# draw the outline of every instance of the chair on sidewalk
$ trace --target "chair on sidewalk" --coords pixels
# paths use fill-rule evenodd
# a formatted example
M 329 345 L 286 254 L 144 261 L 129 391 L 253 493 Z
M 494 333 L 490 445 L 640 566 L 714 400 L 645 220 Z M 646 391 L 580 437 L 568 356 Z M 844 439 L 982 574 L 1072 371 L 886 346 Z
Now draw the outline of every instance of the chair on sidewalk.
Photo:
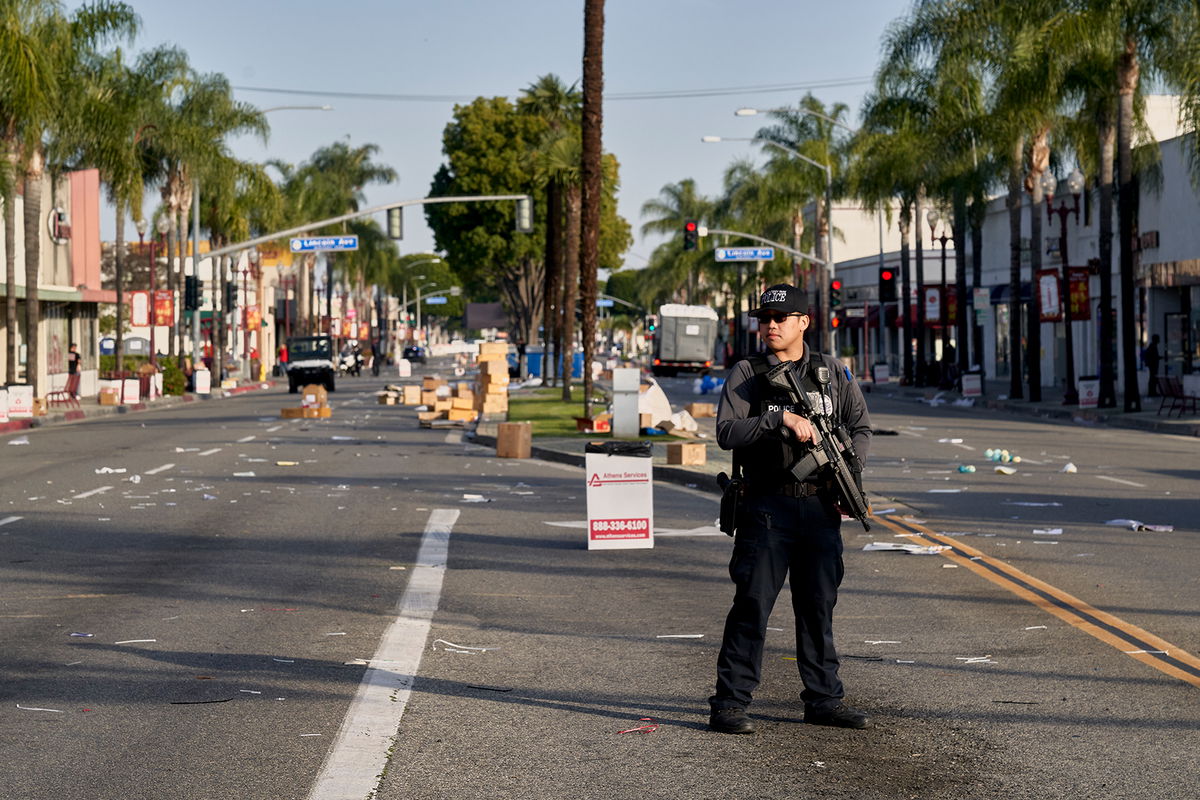
M 1185 411 L 1197 414 L 1197 397 L 1185 394 L 1181 379 L 1177 377 L 1165 377 L 1161 376 L 1157 378 L 1159 391 L 1161 398 L 1160 407 L 1156 413 L 1160 414 L 1169 400 L 1171 404 L 1168 410 L 1168 419 L 1178 407 L 1180 418 Z

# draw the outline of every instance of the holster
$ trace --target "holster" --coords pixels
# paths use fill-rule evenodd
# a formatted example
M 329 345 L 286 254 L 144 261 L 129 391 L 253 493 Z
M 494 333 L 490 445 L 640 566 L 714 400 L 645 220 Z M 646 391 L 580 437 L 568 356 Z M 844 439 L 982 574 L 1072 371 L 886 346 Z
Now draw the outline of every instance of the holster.
M 745 485 L 743 480 L 739 478 L 731 478 L 724 472 L 720 472 L 717 477 L 718 484 L 722 490 L 722 496 L 720 504 L 719 529 L 730 536 L 734 536 L 735 532 L 738 510 L 743 498 Z

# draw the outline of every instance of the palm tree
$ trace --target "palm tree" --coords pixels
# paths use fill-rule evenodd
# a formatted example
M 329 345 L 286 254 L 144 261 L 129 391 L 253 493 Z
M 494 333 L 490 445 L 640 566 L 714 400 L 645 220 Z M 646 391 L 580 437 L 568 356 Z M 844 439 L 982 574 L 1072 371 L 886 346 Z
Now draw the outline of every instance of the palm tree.
M 582 184 L 581 277 L 584 361 L 584 416 L 591 418 L 592 387 L 593 383 L 591 365 L 595 343 L 597 284 L 599 261 L 599 238 L 603 197 L 602 128 L 604 14 L 604 0 L 585 0 L 584 18 L 583 99 L 581 128 L 582 144 Z
M 564 129 L 558 137 L 544 143 L 543 148 L 536 158 L 537 166 L 535 173 L 555 182 L 561 187 L 563 208 L 562 263 L 561 290 L 554 298 L 558 305 L 556 332 L 559 337 L 555 344 L 556 358 L 561 358 L 563 374 L 562 397 L 564 402 L 571 402 L 571 380 L 574 346 L 576 309 L 579 301 L 582 203 L 581 196 L 581 141 L 578 130 Z
M 129 5 L 109 0 L 98 0 L 67 15 L 54 0 L 20 0 L 0 5 L 0 73 L 0 128 L 11 177 L 2 182 L 8 193 L 5 197 L 7 259 L 13 259 L 15 220 L 12 195 L 18 171 L 23 172 L 26 286 L 27 380 L 39 394 L 40 335 L 40 305 L 37 292 L 40 279 L 40 230 L 42 219 L 42 179 L 46 164 L 46 142 L 54 136 L 62 118 L 59 112 L 68 91 L 80 69 L 81 60 L 110 38 L 134 35 L 138 19 Z M 15 380 L 15 262 L 6 263 L 9 324 L 9 378 Z
M 537 116 L 547 123 L 547 131 L 535 153 L 535 177 L 545 186 L 546 242 L 545 269 L 543 296 L 543 375 L 553 386 L 557 360 L 561 355 L 561 310 L 556 299 L 560 296 L 565 253 L 563 184 L 558 175 L 548 168 L 550 160 L 546 157 L 558 139 L 575 134 L 580 123 L 581 95 L 574 85 L 567 88 L 555 74 L 547 74 L 529 86 L 517 101 L 519 112 Z M 555 344 L 555 358 L 551 358 L 550 342 Z

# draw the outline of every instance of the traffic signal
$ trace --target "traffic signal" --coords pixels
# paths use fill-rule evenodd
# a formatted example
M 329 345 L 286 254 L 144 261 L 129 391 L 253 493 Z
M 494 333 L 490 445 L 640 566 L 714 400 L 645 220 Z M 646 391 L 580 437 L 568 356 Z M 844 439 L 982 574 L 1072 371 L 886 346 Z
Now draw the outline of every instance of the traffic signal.
M 533 219 L 532 198 L 528 195 L 516 200 L 516 223 L 515 227 L 517 232 L 530 233 L 533 231 Z
M 839 279 L 834 279 L 830 281 L 829 296 L 829 304 L 831 309 L 839 308 L 842 304 L 842 281 Z
M 896 279 L 896 272 L 891 267 L 879 267 L 879 291 L 878 295 L 880 303 L 885 303 L 896 302 L 898 298 Z
M 657 327 L 657 315 L 652 314 L 647 316 L 647 330 L 650 334 L 654 333 Z
M 231 281 L 225 284 L 224 309 L 226 311 L 232 310 L 236 306 L 237 288 L 235 283 Z
M 193 275 L 185 276 L 184 299 L 184 309 L 194 311 L 200 309 L 200 282 L 198 277 Z
M 841 321 L 837 314 L 832 314 L 830 322 L 832 328 L 836 329 L 840 327 Z
M 395 240 L 403 240 L 403 208 L 401 207 L 387 209 L 387 233 L 389 238 Z
M 689 220 L 684 222 L 684 232 L 683 249 L 686 251 L 692 251 L 698 249 L 699 231 L 697 222 L 693 220 Z

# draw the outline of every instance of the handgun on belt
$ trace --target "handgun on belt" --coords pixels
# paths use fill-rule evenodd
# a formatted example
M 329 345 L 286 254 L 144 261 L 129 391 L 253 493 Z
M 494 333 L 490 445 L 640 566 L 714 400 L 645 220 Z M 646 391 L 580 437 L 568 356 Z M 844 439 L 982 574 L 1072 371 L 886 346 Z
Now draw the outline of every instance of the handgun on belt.
M 818 436 L 811 450 L 789 469 L 798 482 L 805 480 L 819 469 L 828 465 L 834 477 L 841 504 L 846 511 L 869 531 L 870 526 L 867 520 L 871 509 L 860 488 L 861 462 L 854 450 L 850 436 L 842 425 L 834 426 L 827 415 L 816 410 L 798 383 L 791 369 L 791 362 L 783 362 L 767 373 L 766 378 L 771 387 L 787 394 L 792 403 L 813 426 Z M 828 368 L 817 367 L 816 381 L 821 386 L 828 384 Z

